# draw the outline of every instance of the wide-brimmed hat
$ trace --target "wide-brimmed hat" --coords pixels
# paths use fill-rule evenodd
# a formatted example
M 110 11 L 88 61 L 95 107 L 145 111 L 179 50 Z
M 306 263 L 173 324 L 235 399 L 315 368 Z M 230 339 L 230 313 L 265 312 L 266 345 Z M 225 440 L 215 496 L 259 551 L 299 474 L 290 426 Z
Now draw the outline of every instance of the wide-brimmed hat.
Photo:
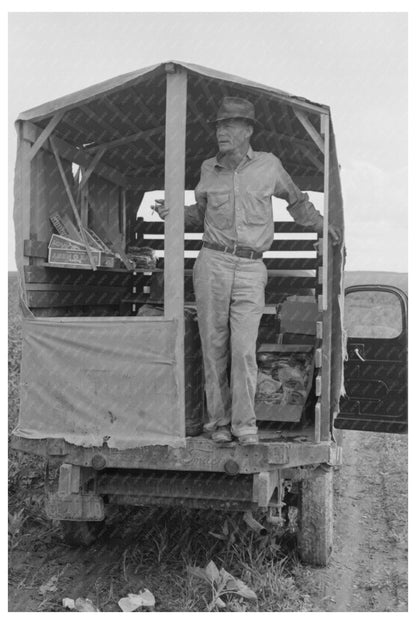
M 250 122 L 255 126 L 260 128 L 264 126 L 255 118 L 255 109 L 253 104 L 249 101 L 245 99 L 237 97 L 230 97 L 228 96 L 223 98 L 215 119 L 209 120 L 210 123 L 216 123 L 223 120 L 230 119 L 244 119 Z

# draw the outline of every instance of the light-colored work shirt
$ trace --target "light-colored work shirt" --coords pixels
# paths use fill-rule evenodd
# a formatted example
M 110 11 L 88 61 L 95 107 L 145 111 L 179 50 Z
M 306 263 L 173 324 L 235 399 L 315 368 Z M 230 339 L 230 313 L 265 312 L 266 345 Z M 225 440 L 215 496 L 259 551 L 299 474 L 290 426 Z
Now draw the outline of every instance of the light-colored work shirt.
M 320 232 L 323 226 L 323 218 L 310 201 L 307 193 L 301 192 L 283 167 L 281 162 L 273 153 L 255 152 L 251 147 L 235 171 L 228 168 L 221 162 L 221 154 L 202 163 L 200 180 L 195 190 L 196 204 L 185 207 L 185 227 L 199 227 L 204 230 L 203 240 L 227 246 L 239 245 L 261 252 L 268 250 L 273 242 L 274 228 L 272 205 L 272 196 L 286 200 L 288 204 L 287 209 L 296 222 Z

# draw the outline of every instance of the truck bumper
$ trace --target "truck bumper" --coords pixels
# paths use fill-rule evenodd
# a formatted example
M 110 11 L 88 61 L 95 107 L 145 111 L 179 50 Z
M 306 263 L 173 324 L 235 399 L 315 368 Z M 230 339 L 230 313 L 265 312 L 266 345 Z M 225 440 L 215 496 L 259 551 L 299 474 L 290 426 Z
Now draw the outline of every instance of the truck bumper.
M 336 443 L 331 441 L 315 442 L 306 437 L 296 436 L 281 441 L 263 442 L 251 447 L 243 447 L 234 442 L 220 446 L 204 436 L 186 438 L 186 446 L 182 448 L 175 448 L 167 446 L 147 446 L 133 449 L 121 450 L 99 447 L 84 448 L 70 444 L 61 439 L 44 439 L 36 440 L 13 436 L 12 449 L 42 456 L 46 458 L 59 460 L 69 464 L 101 470 L 114 468 L 127 469 L 140 469 L 170 471 L 187 471 L 220 472 L 232 475 L 254 474 L 279 468 L 288 468 L 320 464 L 337 465 L 339 462 Z

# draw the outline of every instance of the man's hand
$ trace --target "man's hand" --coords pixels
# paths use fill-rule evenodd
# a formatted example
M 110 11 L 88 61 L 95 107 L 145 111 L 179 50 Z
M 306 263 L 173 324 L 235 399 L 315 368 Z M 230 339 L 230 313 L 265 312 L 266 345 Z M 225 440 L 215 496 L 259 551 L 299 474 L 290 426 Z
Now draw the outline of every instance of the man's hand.
M 328 229 L 329 239 L 331 242 L 333 246 L 340 244 L 342 240 L 341 231 L 338 227 L 332 225 L 328 225 Z M 322 237 L 323 235 L 323 219 L 322 222 L 320 226 L 316 230 L 318 234 L 318 236 Z
M 333 245 L 336 245 L 340 243 L 342 239 L 341 237 L 341 233 L 340 229 L 329 224 L 328 228 L 329 236 Z
M 161 200 L 156 199 L 154 204 L 151 206 L 152 210 L 156 211 L 160 217 L 161 217 L 164 221 L 169 213 L 169 209 L 165 204 L 165 200 L 163 199 L 159 199 Z

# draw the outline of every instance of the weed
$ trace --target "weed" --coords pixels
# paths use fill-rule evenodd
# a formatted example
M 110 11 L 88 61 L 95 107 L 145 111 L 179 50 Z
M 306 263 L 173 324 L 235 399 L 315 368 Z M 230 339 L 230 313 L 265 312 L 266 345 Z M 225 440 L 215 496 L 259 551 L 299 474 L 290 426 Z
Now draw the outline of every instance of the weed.
M 25 515 L 25 510 L 26 509 L 22 508 L 18 511 L 13 513 L 9 513 L 8 518 L 8 533 L 9 549 L 12 551 L 18 546 L 23 525 L 27 519 Z

